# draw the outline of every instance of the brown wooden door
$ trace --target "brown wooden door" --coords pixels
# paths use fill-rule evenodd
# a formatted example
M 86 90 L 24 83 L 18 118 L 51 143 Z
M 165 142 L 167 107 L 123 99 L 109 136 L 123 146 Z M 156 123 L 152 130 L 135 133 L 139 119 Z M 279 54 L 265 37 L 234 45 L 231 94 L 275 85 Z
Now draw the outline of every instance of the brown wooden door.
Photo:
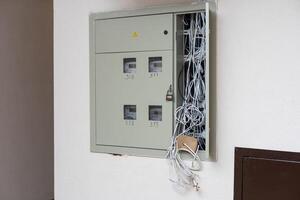
M 300 153 L 273 151 L 240 148 L 236 149 L 235 172 L 235 200 L 300 200 Z
M 300 200 L 300 162 L 287 161 L 281 160 L 272 160 L 260 158 L 244 158 L 243 163 L 243 200 L 268 200 L 266 199 L 275 200 Z

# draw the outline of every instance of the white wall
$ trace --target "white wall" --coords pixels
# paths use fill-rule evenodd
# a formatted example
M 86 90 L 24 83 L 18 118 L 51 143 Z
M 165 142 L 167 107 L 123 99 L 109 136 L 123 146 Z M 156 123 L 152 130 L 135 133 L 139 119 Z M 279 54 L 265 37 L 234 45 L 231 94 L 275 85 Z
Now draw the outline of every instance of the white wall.
M 198 194 L 194 192 L 183 194 L 176 192 L 168 181 L 168 169 L 166 161 L 161 159 L 130 157 L 113 157 L 109 155 L 90 153 L 89 146 L 89 71 L 88 14 L 93 12 L 142 7 L 146 5 L 173 2 L 177 1 L 149 0 L 54 0 L 55 14 L 54 24 L 55 106 L 55 184 L 56 200 L 81 200 L 114 199 L 134 200 L 143 199 L 171 199 L 178 200 L 182 199 L 233 200 L 233 185 L 234 147 L 238 146 L 293 151 L 300 151 L 300 94 L 299 90 L 300 82 L 300 61 L 299 56 L 300 38 L 300 0 L 219 0 L 217 22 L 217 66 L 216 70 L 217 100 L 216 106 L 217 110 L 216 128 L 217 134 L 217 162 L 205 162 L 201 177 L 201 192 Z

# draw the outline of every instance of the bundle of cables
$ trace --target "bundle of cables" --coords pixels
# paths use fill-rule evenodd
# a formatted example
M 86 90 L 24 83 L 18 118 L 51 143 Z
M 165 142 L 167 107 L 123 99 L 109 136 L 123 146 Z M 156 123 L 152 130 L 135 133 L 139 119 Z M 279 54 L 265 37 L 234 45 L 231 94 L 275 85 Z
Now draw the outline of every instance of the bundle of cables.
M 182 72 L 184 75 L 183 86 L 182 103 L 176 110 L 175 115 L 176 123 L 170 146 L 167 155 L 172 171 L 175 172 L 175 177 L 170 177 L 170 180 L 185 188 L 191 186 L 199 190 L 198 175 L 194 172 L 200 170 L 200 159 L 198 155 L 198 150 L 205 150 L 205 138 L 206 132 L 205 122 L 206 114 L 205 93 L 206 87 L 205 89 L 206 44 L 205 31 L 206 27 L 205 12 L 200 12 L 191 14 L 185 15 L 183 20 L 184 28 L 184 60 Z M 196 146 L 191 144 L 192 139 L 196 140 Z M 193 158 L 184 159 L 184 155 L 189 155 Z

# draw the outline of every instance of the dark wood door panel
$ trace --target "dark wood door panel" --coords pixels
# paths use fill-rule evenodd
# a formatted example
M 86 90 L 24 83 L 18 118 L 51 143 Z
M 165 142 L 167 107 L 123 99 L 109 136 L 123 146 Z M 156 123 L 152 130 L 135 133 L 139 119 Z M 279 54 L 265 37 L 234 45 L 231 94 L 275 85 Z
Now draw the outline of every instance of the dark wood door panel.
M 243 148 L 235 148 L 235 166 L 234 189 L 234 200 L 300 200 L 300 153 L 292 152 L 275 151 Z
M 281 160 L 264 159 L 258 158 L 244 158 L 243 161 L 243 200 L 300 200 L 300 162 L 287 161 Z

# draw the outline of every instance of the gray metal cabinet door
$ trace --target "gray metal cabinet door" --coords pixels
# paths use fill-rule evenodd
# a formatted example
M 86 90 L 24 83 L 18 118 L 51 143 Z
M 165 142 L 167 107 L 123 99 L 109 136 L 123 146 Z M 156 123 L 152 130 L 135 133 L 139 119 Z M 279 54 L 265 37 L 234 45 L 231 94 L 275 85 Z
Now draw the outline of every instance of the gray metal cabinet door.
M 96 21 L 95 26 L 96 53 L 113 52 L 136 51 L 161 50 L 172 50 L 172 40 L 173 14 L 162 14 L 158 15 L 143 16 L 122 18 L 99 20 Z
M 169 144 L 172 131 L 172 101 L 166 101 L 166 94 L 169 87 L 172 83 L 172 51 L 154 51 L 150 52 L 121 53 L 105 54 L 96 54 L 96 112 L 96 143 L 99 145 L 104 145 L 126 147 L 133 147 L 155 149 L 166 149 Z M 132 65 L 129 71 L 123 63 L 129 60 L 129 64 L 133 64 L 136 61 L 135 67 Z M 123 116 L 127 108 L 126 106 L 134 112 L 132 116 L 130 113 L 127 117 Z

